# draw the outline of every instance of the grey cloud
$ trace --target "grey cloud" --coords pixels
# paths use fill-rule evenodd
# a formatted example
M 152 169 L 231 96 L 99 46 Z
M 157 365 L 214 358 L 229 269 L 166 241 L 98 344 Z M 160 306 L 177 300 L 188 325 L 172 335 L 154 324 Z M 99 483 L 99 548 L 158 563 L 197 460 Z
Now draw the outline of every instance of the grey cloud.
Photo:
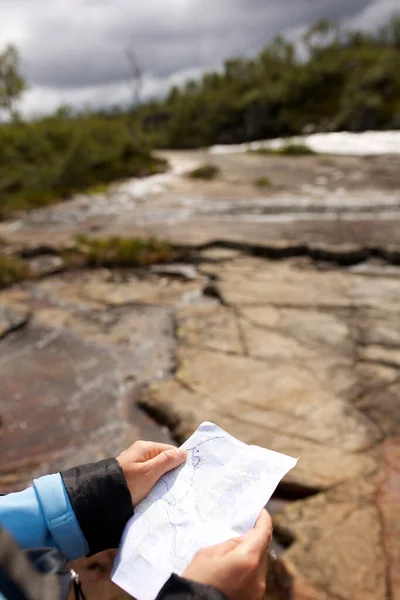
M 370 31 L 373 31 L 385 24 L 390 16 L 395 13 L 399 14 L 400 8 L 398 0 L 375 0 L 374 2 L 370 3 L 361 11 L 348 20 L 347 23 L 350 28 L 359 29 Z
M 39 85 L 71 88 L 120 81 L 127 77 L 128 70 L 123 51 L 128 47 L 134 48 L 146 72 L 155 77 L 167 76 L 178 70 L 215 64 L 232 55 L 239 54 L 253 54 L 269 41 L 271 37 L 301 23 L 308 24 L 321 17 L 337 19 L 352 16 L 369 4 L 369 0 L 254 0 L 166 0 L 149 0 L 145 2 L 132 2 L 128 0 L 101 1 L 71 0 L 67 3 L 56 1 L 53 8 L 43 0 L 37 0 L 29 6 L 24 1 L 25 15 L 31 13 L 32 30 L 26 43 L 21 46 L 27 78 Z
M 145 94 L 160 94 L 174 81 L 184 81 L 188 72 L 201 73 L 203 69 L 220 66 L 226 58 L 236 55 L 254 55 L 275 35 L 302 31 L 320 18 L 327 18 L 370 29 L 378 25 L 390 15 L 397 0 L 94 0 L 0 0 L 0 46 L 14 36 L 22 54 L 24 71 L 32 89 L 29 98 L 31 104 L 47 101 L 51 105 L 63 98 L 79 105 L 88 98 L 96 103 L 116 101 L 125 97 L 128 66 L 124 52 L 127 47 L 133 48 L 145 73 Z

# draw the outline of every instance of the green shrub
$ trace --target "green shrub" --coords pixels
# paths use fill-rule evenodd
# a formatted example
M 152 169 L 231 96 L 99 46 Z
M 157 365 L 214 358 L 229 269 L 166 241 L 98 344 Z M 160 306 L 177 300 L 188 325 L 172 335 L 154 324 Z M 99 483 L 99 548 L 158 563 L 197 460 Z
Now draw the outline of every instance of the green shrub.
M 217 166 L 210 164 L 205 164 L 195 169 L 188 174 L 190 178 L 195 179 L 211 180 L 216 178 L 220 174 L 220 170 Z
M 264 176 L 255 180 L 254 183 L 255 186 L 261 188 L 271 187 L 272 184 L 270 179 L 268 177 Z
M 296 156 L 305 155 L 314 155 L 317 153 L 311 149 L 311 148 L 304 144 L 295 144 L 289 143 L 278 150 L 278 154 L 285 156 L 289 156 L 292 155 Z
M 248 151 L 249 153 L 254 154 L 274 156 L 288 156 L 313 155 L 318 154 L 308 146 L 304 144 L 295 144 L 290 142 L 279 148 L 270 148 L 266 147 Z
M 29 269 L 22 260 L 12 256 L 9 256 L 3 253 L 0 253 L 0 287 L 4 287 L 10 285 L 27 278 L 29 275 Z
M 336 23 L 323 20 L 313 24 L 302 40 L 306 48 L 306 56 L 300 56 L 293 41 L 280 36 L 272 40 L 254 57 L 231 57 L 216 71 L 205 72 L 201 79 L 190 80 L 181 86 L 173 88 L 164 100 L 152 100 L 139 108 L 145 131 L 156 147 L 181 148 L 206 147 L 215 144 L 230 144 L 301 135 L 306 128 L 321 132 L 343 130 L 358 131 L 394 128 L 399 114 L 400 82 L 399 54 L 400 42 L 400 15 L 397 11 L 383 28 L 376 27 L 373 32 L 352 31 Z
M 165 168 L 165 162 L 152 156 L 149 152 L 135 146 L 126 123 L 121 119 L 113 119 L 95 115 L 71 118 L 57 115 L 29 123 L 17 122 L 0 124 L 0 216 L 5 217 L 13 211 L 22 210 L 45 205 L 68 197 L 76 192 L 128 177 L 149 175 Z
M 97 195 L 101 194 L 102 195 L 107 193 L 109 186 L 109 184 L 105 183 L 98 183 L 87 189 L 87 192 L 91 194 Z
M 101 239 L 90 238 L 86 236 L 78 236 L 77 241 L 77 250 L 84 255 L 89 266 L 123 267 L 134 266 L 147 266 L 158 263 L 171 262 L 175 257 L 175 253 L 171 246 L 166 242 L 152 238 L 148 239 L 124 238 L 115 236 Z

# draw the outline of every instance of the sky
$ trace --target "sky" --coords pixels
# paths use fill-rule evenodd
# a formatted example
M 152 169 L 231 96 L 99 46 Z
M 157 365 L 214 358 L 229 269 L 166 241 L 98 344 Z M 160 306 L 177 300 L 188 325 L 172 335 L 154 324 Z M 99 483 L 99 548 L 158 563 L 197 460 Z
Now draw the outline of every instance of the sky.
M 14 43 L 19 49 L 22 59 L 22 69 L 30 87 L 21 101 L 21 112 L 29 116 L 53 111 L 62 104 L 68 104 L 76 108 L 107 106 L 127 103 L 131 97 L 127 51 L 133 52 L 144 74 L 141 94 L 143 99 L 162 96 L 173 85 L 178 85 L 211 69 L 218 69 L 225 59 L 234 56 L 252 56 L 262 49 L 275 35 L 282 34 L 295 41 L 314 21 L 324 18 L 342 22 L 345 26 L 369 30 L 373 30 L 386 22 L 399 6 L 398 0 L 0 0 L 0 51 L 9 43 Z

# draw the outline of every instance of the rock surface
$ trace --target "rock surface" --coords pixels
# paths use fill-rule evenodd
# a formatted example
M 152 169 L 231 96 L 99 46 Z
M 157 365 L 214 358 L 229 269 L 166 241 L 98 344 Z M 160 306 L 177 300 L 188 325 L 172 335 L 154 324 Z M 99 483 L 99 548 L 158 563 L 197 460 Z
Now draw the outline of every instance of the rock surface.
M 297 468 L 282 482 L 274 509 L 276 546 L 288 548 L 271 567 L 270 600 L 399 600 L 399 596 L 400 384 L 400 209 L 398 157 L 362 159 L 319 157 L 282 160 L 248 156 L 215 159 L 223 171 L 220 180 L 202 184 L 177 176 L 177 170 L 152 182 L 157 188 L 148 194 L 131 182 L 113 187 L 108 196 L 86 197 L 34 212 L 19 222 L 1 224 L 0 233 L 16 250 L 24 249 L 40 279 L 0 292 L 0 439 L 2 458 L 0 481 L 2 490 L 21 488 L 37 475 L 116 453 L 136 438 L 171 440 L 168 433 L 152 421 L 167 426 L 177 441 L 186 438 L 203 419 L 211 419 L 243 440 L 301 457 Z M 182 244 L 206 244 L 193 255 L 194 263 L 124 271 L 104 269 L 57 273 L 63 266 L 55 256 L 38 254 L 34 248 L 56 245 L 70 247 L 79 232 L 95 235 L 159 236 Z M 89 597 L 109 600 L 125 597 L 108 581 L 112 552 L 78 564 Z M 255 197 L 254 180 L 268 172 L 274 185 L 264 198 Z M 206 159 L 202 153 L 189 154 L 189 161 Z M 327 186 L 316 184 L 322 176 Z
M 29 311 L 22 306 L 15 303 L 6 302 L 0 303 L 0 339 L 11 331 L 15 330 L 22 326 L 27 322 L 29 315 Z
M 368 478 L 354 479 L 325 493 L 290 505 L 275 521 L 278 529 L 289 530 L 295 541 L 282 558 L 289 572 L 299 572 L 314 589 L 317 597 L 322 599 L 341 598 L 352 600 L 387 598 L 387 585 L 386 576 L 387 562 L 382 542 L 382 529 L 378 510 L 375 504 L 376 475 L 371 474 Z
M 44 254 L 44 255 L 32 258 L 29 260 L 27 262 L 31 275 L 40 277 L 53 274 L 62 271 L 64 267 L 64 261 L 61 257 L 57 256 L 49 255 Z
M 146 273 L 138 269 L 120 273 L 103 270 L 61 274 L 2 292 L 1 297 L 5 327 L 0 346 L 0 401 L 2 454 L 7 459 L 0 471 L 2 489 L 22 487 L 34 475 L 116 453 L 137 437 L 170 439 L 135 406 L 140 405 L 179 440 L 186 438 L 203 419 L 211 419 L 248 443 L 258 444 L 301 457 L 297 468 L 290 473 L 279 490 L 282 495 L 307 498 L 284 504 L 275 516 L 277 535 L 294 542 L 279 559 L 279 568 L 271 577 L 281 599 L 291 597 L 313 600 L 358 599 L 396 600 L 398 551 L 397 516 L 399 478 L 398 461 L 400 427 L 398 405 L 400 340 L 396 332 L 400 309 L 395 299 L 400 295 L 400 277 L 358 275 L 335 268 L 320 272 L 304 259 L 290 259 L 282 263 L 235 254 L 201 258 L 197 278 L 183 277 L 177 272 Z M 83 577 L 94 590 L 107 570 L 111 555 L 84 564 Z M 207 290 L 211 285 L 215 293 L 210 297 Z
M 65 468 L 69 465 L 115 455 L 135 439 L 146 433 L 158 437 L 166 437 L 135 409 L 135 399 L 145 384 L 172 374 L 175 364 L 173 315 L 166 309 L 149 307 L 132 310 L 127 314 L 121 311 L 115 313 L 84 315 L 53 308 L 38 310 L 35 320 L 25 327 L 7 336 L 1 343 L 0 374 L 0 412 L 3 422 L 1 442 L 3 460 L 0 475 L 2 488 L 16 489 L 26 484 L 33 474 Z
M 300 461 L 281 487 L 282 493 L 317 494 L 289 505 L 276 520 L 278 529 L 295 542 L 281 557 L 294 597 L 325 600 L 339 598 L 385 600 L 388 596 L 387 572 L 396 583 L 399 546 L 389 525 L 397 516 L 397 488 L 400 484 L 399 472 L 394 466 L 398 445 L 387 440 L 383 446 L 386 463 L 384 468 L 380 445 L 386 435 L 400 435 L 398 403 L 398 370 L 395 358 L 400 348 L 396 325 L 400 316 L 400 309 L 395 299 L 400 292 L 400 279 L 351 275 L 338 269 L 319 272 L 300 261 L 271 262 L 254 258 L 234 257 L 223 264 L 209 262 L 201 268 L 213 276 L 225 305 L 218 308 L 192 308 L 178 312 L 178 330 L 180 338 L 179 367 L 174 379 L 153 385 L 140 402 L 148 412 L 169 426 L 177 439 L 184 439 L 204 419 L 211 419 L 248 443 L 255 443 L 300 457 Z M 383 510 L 386 517 L 387 536 L 383 537 Z M 383 471 L 387 476 L 377 489 Z
M 146 181 L 135 180 L 114 186 L 105 194 L 79 196 L 69 202 L 35 211 L 17 222 L 0 224 L 0 236 L 17 245 L 35 247 L 52 244 L 69 245 L 78 233 L 94 235 L 152 236 L 169 239 L 178 244 L 204 244 L 220 240 L 252 245 L 286 247 L 303 245 L 314 249 L 314 253 L 323 257 L 328 247 L 337 254 L 343 254 L 345 261 L 351 244 L 353 254 L 368 248 L 385 248 L 399 263 L 400 233 L 399 154 L 365 158 L 332 156 L 326 157 L 277 157 L 252 154 L 211 156 L 205 151 L 163 153 L 173 168 L 172 172 L 150 178 Z M 201 182 L 178 175 L 210 160 L 220 168 L 221 174 L 213 182 Z M 273 183 L 268 191 L 256 189 L 255 182 L 266 175 Z
M 386 576 L 387 596 L 392 600 L 398 600 L 400 597 L 400 549 L 399 545 L 400 533 L 400 437 L 395 438 L 388 438 L 383 445 L 382 449 L 384 464 L 384 469 L 378 484 L 376 502 L 381 522 L 383 548 L 385 556 L 384 561 L 386 568 Z

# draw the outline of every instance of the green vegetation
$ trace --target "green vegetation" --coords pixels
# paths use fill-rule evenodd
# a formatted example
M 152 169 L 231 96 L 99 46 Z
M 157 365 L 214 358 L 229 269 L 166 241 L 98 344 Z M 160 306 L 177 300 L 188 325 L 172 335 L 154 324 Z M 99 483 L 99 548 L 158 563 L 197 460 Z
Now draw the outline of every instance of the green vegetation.
M 217 166 L 210 164 L 205 164 L 201 166 L 188 173 L 188 176 L 193 179 L 197 179 L 210 180 L 214 179 L 220 174 L 220 170 Z
M 341 30 L 337 25 L 324 21 L 318 23 L 303 37 L 308 59 L 299 57 L 293 44 L 281 37 L 276 38 L 253 59 L 233 58 L 226 62 L 222 71 L 205 74 L 201 80 L 188 82 L 182 89 L 174 87 L 164 101 L 153 101 L 140 109 L 143 126 L 149 140 L 158 147 L 188 148 L 230 143 L 237 143 L 266 138 L 295 136 L 304 132 L 345 130 L 358 131 L 373 129 L 400 127 L 400 16 L 394 16 L 386 26 L 374 33 Z
M 0 288 L 10 285 L 27 278 L 29 275 L 29 269 L 22 260 L 12 256 L 9 256 L 5 254 L 0 252 Z
M 83 236 L 77 237 L 77 251 L 85 256 L 87 265 L 97 267 L 101 266 L 112 267 L 148 266 L 152 264 L 170 262 L 175 259 L 175 253 L 171 245 L 165 242 L 151 238 L 146 240 L 134 238 L 130 238 L 112 237 L 100 239 Z
M 8 115 L 8 121 L 0 124 L 0 218 L 8 215 L 12 212 L 45 205 L 68 197 L 75 192 L 88 189 L 127 177 L 148 175 L 166 168 L 164 162 L 151 156 L 148 146 L 131 132 L 131 120 L 129 115 L 114 116 L 94 114 L 74 115 L 67 108 L 61 108 L 52 116 L 30 122 L 24 122 L 19 119 L 14 105 L 26 85 L 19 72 L 18 55 L 14 47 L 8 47 L 0 56 L 0 114 Z
M 17 102 L 27 85 L 19 70 L 18 52 L 11 46 L 0 52 L 0 118 L 6 117 L 8 122 L 0 122 L 0 219 L 13 212 L 43 205 L 66 198 L 79 190 L 100 189 L 109 182 L 123 178 L 151 174 L 166 167 L 163 162 L 151 156 L 150 148 L 181 148 L 200 147 L 218 143 L 236 143 L 275 137 L 292 137 L 305 132 L 343 130 L 360 131 L 369 129 L 400 128 L 400 16 L 394 16 L 386 26 L 374 33 L 341 30 L 337 25 L 324 21 L 318 23 L 303 37 L 308 58 L 299 58 L 294 45 L 281 37 L 276 38 L 253 59 L 233 58 L 227 61 L 221 71 L 205 74 L 200 80 L 188 82 L 183 88 L 174 87 L 164 100 L 156 100 L 140 105 L 136 103 L 125 112 L 115 109 L 111 112 L 76 114 L 64 106 L 51 116 L 30 122 L 22 122 L 16 111 Z M 190 176 L 211 179 L 219 173 L 214 165 L 204 165 Z M 284 155 L 310 154 L 311 150 L 291 143 L 276 153 Z
M 162 169 L 163 163 L 151 156 L 149 152 L 136 148 L 130 137 L 129 131 L 122 121 L 94 115 L 73 118 L 56 115 L 36 122 L 26 123 L 18 121 L 0 125 L 0 214 L 6 215 L 12 211 L 41 206 L 66 198 L 75 192 L 127 177 L 148 175 Z
M 318 154 L 305 144 L 299 144 L 289 143 L 279 148 L 270 148 L 266 147 L 255 150 L 250 150 L 247 152 L 254 154 L 268 155 L 283 156 L 288 156 L 313 155 Z
M 278 155 L 289 156 L 313 155 L 317 154 L 311 148 L 304 144 L 287 144 L 278 150 Z
M 268 177 L 264 176 L 255 180 L 254 183 L 255 186 L 260 188 L 264 188 L 271 187 L 272 185 L 271 181 Z
M 66 250 L 53 248 L 63 260 L 65 270 L 81 269 L 87 267 L 113 267 L 117 268 L 136 267 L 144 267 L 156 264 L 172 262 L 177 259 L 177 253 L 169 243 L 152 238 L 146 239 L 114 237 L 110 237 L 99 239 L 82 235 L 77 237 L 75 246 Z M 0 251 L 0 289 L 34 276 L 27 263 L 17 256 L 8 255 L 4 251 Z
M 26 88 L 26 84 L 19 71 L 19 58 L 17 50 L 14 46 L 10 45 L 0 54 L 0 109 L 4 111 L 11 117 L 16 117 L 15 103 Z
M 106 194 L 108 190 L 109 184 L 107 183 L 98 183 L 87 189 L 87 192 L 94 195 L 99 194 Z

